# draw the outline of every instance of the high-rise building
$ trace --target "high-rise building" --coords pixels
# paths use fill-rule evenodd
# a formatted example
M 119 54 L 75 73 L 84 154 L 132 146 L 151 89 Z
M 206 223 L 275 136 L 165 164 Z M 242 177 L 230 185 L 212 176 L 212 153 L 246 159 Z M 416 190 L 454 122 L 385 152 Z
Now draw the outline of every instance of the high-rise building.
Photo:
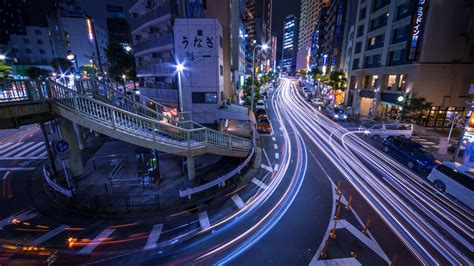
M 299 22 L 298 18 L 293 15 L 289 15 L 284 19 L 283 28 L 282 53 L 282 57 L 280 61 L 280 66 L 282 71 L 294 75 L 296 70 L 296 53 L 298 37 Z
M 236 93 L 243 87 L 245 79 L 246 56 L 245 52 L 247 41 L 246 43 L 247 38 L 246 37 L 247 33 L 246 26 L 246 16 L 247 12 L 246 7 L 244 0 L 232 0 L 231 7 L 231 66 L 232 76 L 233 92 Z
M 272 36 L 271 41 L 271 55 L 270 66 L 274 72 L 275 70 L 276 72 L 277 64 L 277 38 L 276 36 Z
M 310 52 L 311 44 L 313 33 L 317 26 L 317 20 L 321 15 L 321 11 L 323 7 L 328 5 L 329 0 L 301 0 L 300 17 L 300 21 L 298 38 L 297 59 L 297 69 L 306 69 L 308 66 L 308 55 Z
M 173 23 L 175 18 L 200 18 L 204 17 L 205 2 L 196 1 L 190 2 L 178 0 L 136 0 L 129 10 L 130 15 L 132 18 L 132 36 L 133 46 L 137 69 L 137 76 L 139 80 L 139 87 L 140 93 L 167 105 L 177 107 L 178 103 L 177 79 L 176 64 L 174 53 Z M 189 46 L 206 45 L 197 39 L 193 40 L 184 38 L 178 41 Z M 185 62 L 178 62 L 186 64 L 186 60 L 194 60 L 195 54 L 189 53 Z
M 348 92 L 346 96 L 347 103 L 362 115 L 366 115 L 371 107 L 375 116 L 390 119 L 395 119 L 403 115 L 404 106 L 409 98 L 423 98 L 432 103 L 432 107 L 424 110 L 414 122 L 429 127 L 448 127 L 447 117 L 455 113 L 461 113 L 464 109 L 466 100 L 470 100 L 469 87 L 474 81 L 474 34 L 472 27 L 474 20 L 474 10 L 468 2 L 443 0 L 435 1 L 373 0 L 359 0 L 358 3 L 352 54 L 350 59 Z M 437 14 L 442 14 L 442 20 Z
M 88 16 L 92 17 L 97 25 L 103 29 L 107 29 L 109 42 L 120 43 L 126 45 L 131 45 L 131 37 L 130 16 L 128 15 L 128 11 L 134 0 L 96 0 L 92 1 L 88 0 L 76 0 L 82 9 L 86 12 Z
M 22 6 L 19 1 L 1 0 L 0 3 L 0 17 L 3 19 L 0 19 L 0 44 L 9 44 L 10 39 L 9 36 L 13 34 L 25 34 L 25 27 L 23 21 L 22 10 Z
M 250 71 L 252 68 L 252 53 L 255 45 L 265 44 L 270 45 L 271 39 L 272 8 L 272 0 L 246 0 L 247 14 L 246 18 L 247 22 L 247 34 L 248 38 L 247 47 L 247 66 Z M 270 57 L 270 51 L 261 51 L 256 56 L 256 67 L 259 66 L 259 70 L 270 66 L 267 63 Z

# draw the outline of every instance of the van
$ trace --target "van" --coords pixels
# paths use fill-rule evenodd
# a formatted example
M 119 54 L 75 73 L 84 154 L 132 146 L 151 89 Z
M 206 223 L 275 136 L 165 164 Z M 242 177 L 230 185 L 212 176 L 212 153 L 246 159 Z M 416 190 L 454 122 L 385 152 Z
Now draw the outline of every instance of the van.
M 432 170 L 427 179 L 430 180 L 438 191 L 449 194 L 454 197 L 458 200 L 463 203 L 471 209 L 474 209 L 474 169 L 470 168 L 458 163 L 454 162 L 445 162 L 439 165 Z
M 380 139 L 381 137 L 384 138 L 388 136 L 399 136 L 409 138 L 412 136 L 413 132 L 413 124 L 400 124 L 396 123 L 398 124 L 376 124 L 369 128 L 369 136 L 376 140 Z

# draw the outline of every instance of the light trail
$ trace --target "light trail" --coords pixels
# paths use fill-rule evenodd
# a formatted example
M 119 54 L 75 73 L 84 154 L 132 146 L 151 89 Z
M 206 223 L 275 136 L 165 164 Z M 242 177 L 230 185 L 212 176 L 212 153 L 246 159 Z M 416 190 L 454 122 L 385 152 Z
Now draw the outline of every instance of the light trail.
M 285 86 L 282 95 L 283 100 L 279 101 L 279 108 L 285 109 L 292 114 L 288 117 L 296 122 L 299 127 L 334 165 L 353 185 L 394 231 L 420 261 L 426 264 L 435 264 L 444 262 L 439 257 L 446 259 L 450 264 L 471 264 L 473 260 L 460 249 L 473 250 L 472 239 L 472 213 L 445 196 L 440 194 L 429 184 L 397 162 L 323 115 L 305 101 L 298 93 L 293 82 L 292 86 Z

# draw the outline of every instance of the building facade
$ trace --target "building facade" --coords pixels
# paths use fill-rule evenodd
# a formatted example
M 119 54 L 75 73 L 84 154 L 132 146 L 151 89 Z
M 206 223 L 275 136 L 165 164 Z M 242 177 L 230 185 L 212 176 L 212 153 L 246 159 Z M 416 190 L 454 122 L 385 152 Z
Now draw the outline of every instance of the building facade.
M 224 92 L 224 66 L 223 31 L 218 19 L 205 18 L 201 19 L 175 19 L 174 26 L 175 55 L 178 61 L 183 62 L 187 62 L 181 76 L 182 84 L 182 95 L 184 111 L 189 111 L 193 113 L 193 120 L 200 123 L 207 124 L 216 124 L 219 118 L 218 108 L 225 99 Z M 182 40 L 193 40 L 191 44 Z
M 282 52 L 282 57 L 280 61 L 280 65 L 281 71 L 285 72 L 291 75 L 294 75 L 296 71 L 296 52 L 298 39 L 299 19 L 293 15 L 289 15 L 284 19 L 283 28 Z
M 393 119 L 403 114 L 403 108 L 409 98 L 423 98 L 434 106 L 428 110 L 424 110 L 423 115 L 416 122 L 422 125 L 432 127 L 442 127 L 447 126 L 446 116 L 464 110 L 465 101 L 471 99 L 468 91 L 470 84 L 474 83 L 474 33 L 471 26 L 474 21 L 474 9 L 465 1 L 429 0 L 418 1 L 410 0 L 359 0 L 354 34 L 352 54 L 350 60 L 347 102 L 365 116 L 371 108 L 377 117 Z
M 247 57 L 247 74 L 251 75 L 253 56 L 253 50 L 255 46 L 265 44 L 270 45 L 271 39 L 272 8 L 272 0 L 246 0 L 247 13 L 246 17 L 247 37 L 248 35 L 246 59 Z M 270 61 L 271 53 L 268 49 L 267 51 L 260 51 L 256 56 L 255 66 L 260 70 L 268 70 L 270 66 Z
M 317 25 L 317 20 L 320 14 L 322 7 L 327 5 L 329 0 L 301 0 L 300 17 L 300 21 L 298 38 L 297 59 L 297 69 L 308 69 L 308 55 L 310 52 L 312 37 Z
M 271 55 L 270 66 L 272 71 L 276 71 L 277 69 L 277 47 L 278 43 L 277 38 L 276 36 L 272 36 L 271 43 Z
M 246 56 L 247 35 L 246 22 L 246 16 L 247 12 L 246 7 L 244 0 L 232 0 L 231 7 L 231 67 L 232 75 L 233 93 L 238 94 L 239 90 L 243 88 L 245 80 Z
M 48 66 L 53 58 L 57 57 L 54 47 L 52 43 L 52 39 L 49 33 L 49 27 L 43 27 L 27 26 L 25 34 L 14 34 L 9 36 L 11 44 L 8 52 L 8 56 L 15 65 L 39 65 Z

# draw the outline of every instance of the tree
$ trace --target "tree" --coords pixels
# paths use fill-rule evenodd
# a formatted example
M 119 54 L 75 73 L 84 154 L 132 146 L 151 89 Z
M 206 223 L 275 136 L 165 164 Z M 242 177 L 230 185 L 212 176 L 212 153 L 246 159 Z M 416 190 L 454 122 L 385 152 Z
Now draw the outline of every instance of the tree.
M 109 63 L 108 71 L 111 78 L 115 80 L 122 80 L 122 76 L 124 75 L 130 80 L 136 80 L 136 75 L 135 60 L 133 55 L 131 52 L 127 52 L 123 46 L 119 43 L 111 42 L 105 50 L 105 53 Z
M 334 71 L 328 74 L 329 75 L 327 78 L 327 85 L 331 87 L 335 90 L 339 90 L 343 91 L 346 89 L 347 81 L 345 73 L 341 70 L 337 71 Z
M 86 75 L 91 76 L 95 75 L 96 71 L 96 70 L 93 65 L 89 64 L 85 64 L 87 65 L 83 65 L 79 67 L 79 72 L 83 73 L 84 74 L 88 74 Z
M 423 115 L 423 111 L 431 108 L 432 107 L 432 103 L 430 102 L 426 102 L 426 98 L 419 98 L 414 96 L 416 95 L 414 95 L 410 98 L 405 98 L 405 101 L 402 108 L 402 120 L 406 119 L 409 120 L 413 120 L 417 121 L 421 120 Z
M 64 58 L 59 57 L 52 59 L 50 66 L 57 72 L 60 73 L 64 73 L 68 71 L 72 68 L 73 64 L 68 60 Z
M 0 61 L 0 80 L 2 80 L 7 79 L 9 74 L 11 74 L 13 72 L 13 68 L 9 65 L 3 61 Z
M 31 79 L 37 79 L 46 78 L 51 73 L 48 70 L 36 67 L 30 67 L 25 70 L 25 74 Z
M 299 70 L 298 69 L 298 73 L 303 77 L 306 77 L 307 71 L 307 70 L 303 68 Z
M 252 90 L 252 77 L 248 78 L 243 90 L 244 90 L 244 97 L 245 103 L 246 105 L 250 105 L 251 94 Z M 254 106 L 256 103 L 261 96 L 260 94 L 260 90 L 261 82 L 260 84 L 258 77 L 255 81 L 254 102 Z

